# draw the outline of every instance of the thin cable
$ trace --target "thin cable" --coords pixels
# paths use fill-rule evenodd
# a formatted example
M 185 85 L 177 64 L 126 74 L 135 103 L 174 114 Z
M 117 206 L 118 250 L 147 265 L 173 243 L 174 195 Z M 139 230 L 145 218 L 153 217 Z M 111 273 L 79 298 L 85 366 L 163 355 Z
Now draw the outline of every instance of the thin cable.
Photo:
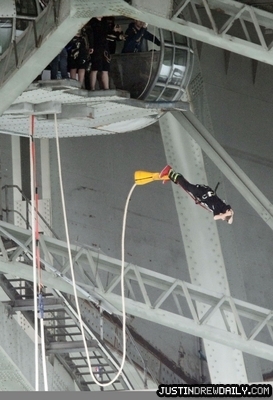
M 35 163 L 34 140 L 33 134 L 34 132 L 34 116 L 30 116 L 30 138 L 29 142 L 30 150 L 30 169 L 31 191 L 31 208 L 32 230 L 32 241 L 33 263 L 33 282 L 34 304 L 34 320 L 35 342 L 35 391 L 39 391 L 39 373 L 38 342 L 38 317 L 37 294 L 37 272 L 35 252 L 36 252 L 36 242 L 35 221 L 35 208 L 34 204 L 35 194 L 35 186 L 36 180 L 34 167 Z

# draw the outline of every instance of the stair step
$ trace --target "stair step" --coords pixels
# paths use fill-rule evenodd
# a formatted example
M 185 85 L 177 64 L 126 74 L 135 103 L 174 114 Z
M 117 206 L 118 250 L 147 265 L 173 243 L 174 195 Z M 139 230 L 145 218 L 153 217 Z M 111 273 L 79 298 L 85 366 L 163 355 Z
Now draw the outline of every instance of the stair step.
M 45 329 L 64 329 L 73 328 L 77 328 L 79 329 L 77 325 L 73 324 L 75 325 L 53 325 L 45 326 Z

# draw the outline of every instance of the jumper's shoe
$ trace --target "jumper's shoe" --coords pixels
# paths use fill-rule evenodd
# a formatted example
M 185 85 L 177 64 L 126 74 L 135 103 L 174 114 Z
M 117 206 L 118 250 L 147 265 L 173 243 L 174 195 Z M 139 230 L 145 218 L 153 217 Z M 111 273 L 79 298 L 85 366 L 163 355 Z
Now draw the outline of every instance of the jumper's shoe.
M 161 178 L 166 177 L 166 179 L 164 179 L 162 183 L 164 184 L 165 183 L 169 180 L 171 179 L 168 176 L 169 173 L 172 168 L 170 165 L 166 165 L 160 173 L 159 176 Z

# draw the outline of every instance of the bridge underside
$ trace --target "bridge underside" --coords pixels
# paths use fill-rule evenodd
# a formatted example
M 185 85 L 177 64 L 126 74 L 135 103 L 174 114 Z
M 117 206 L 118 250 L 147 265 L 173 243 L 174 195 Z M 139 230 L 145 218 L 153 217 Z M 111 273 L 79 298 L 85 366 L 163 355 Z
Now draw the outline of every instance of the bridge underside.
M 49 31 L 40 37 L 39 48 L 33 37 L 28 51 L 18 44 L 19 58 L 14 57 L 15 47 L 11 47 L 0 62 L 1 95 L 0 116 L 2 185 L 25 185 L 28 158 L 23 152 L 23 141 L 29 137 L 30 115 L 36 115 L 35 138 L 40 158 L 38 168 L 41 181 L 41 205 L 45 213 L 45 220 L 61 238 L 65 237 L 61 205 L 55 139 L 57 129 L 53 115 L 57 116 L 59 137 L 68 139 L 61 143 L 63 171 L 71 237 L 77 243 L 73 250 L 73 259 L 77 268 L 78 292 L 86 319 L 94 319 L 100 335 L 100 313 L 93 310 L 100 305 L 103 314 L 121 316 L 120 279 L 120 240 L 124 203 L 133 181 L 134 170 L 143 169 L 159 171 L 167 161 L 195 183 L 221 182 L 220 193 L 231 202 L 235 212 L 235 221 L 231 227 L 214 221 L 209 213 L 195 206 L 177 187 L 162 185 L 157 181 L 134 192 L 130 206 L 126 239 L 126 302 L 130 329 L 148 341 L 141 348 L 141 357 L 137 359 L 134 342 L 130 343 L 129 357 L 141 372 L 139 380 L 134 381 L 129 366 L 114 389 L 147 387 L 146 365 L 149 367 L 149 384 L 153 387 L 168 376 L 171 384 L 182 378 L 187 382 L 209 380 L 214 383 L 240 383 L 262 380 L 262 376 L 271 372 L 272 350 L 271 238 L 273 209 L 270 199 L 273 195 L 265 176 L 270 176 L 272 167 L 270 95 L 272 91 L 272 50 L 271 37 L 272 15 L 269 11 L 230 0 L 224 2 L 178 1 L 168 3 L 158 16 L 149 6 L 141 7 L 141 1 L 133 1 L 131 5 L 120 0 L 102 1 L 71 1 L 71 8 L 63 1 L 58 25 L 52 8 L 39 19 L 47 18 Z M 195 68 L 187 95 L 180 102 L 155 104 L 131 99 L 128 92 L 113 90 L 106 93 L 95 92 L 91 95 L 70 81 L 30 84 L 70 38 L 63 33 L 69 31 L 72 38 L 79 26 L 95 15 L 110 14 L 145 20 L 152 25 L 183 34 L 202 42 L 203 46 L 195 46 Z M 43 282 L 54 292 L 52 308 L 67 305 L 61 312 L 74 313 L 71 279 L 66 253 L 66 244 L 45 235 L 40 243 L 44 258 Z M 31 282 L 31 233 L 0 222 L 2 235 L 0 268 L 5 277 Z M 108 380 L 118 367 L 115 358 L 120 356 L 120 324 L 116 322 L 118 340 L 109 327 L 107 340 L 118 354 L 108 354 L 103 343 L 91 342 L 97 335 L 86 326 L 92 356 L 112 360 L 104 369 Z M 48 356 L 53 353 L 69 375 L 62 378 L 64 387 L 73 390 L 75 382 L 81 390 L 98 390 L 81 369 L 71 376 L 71 358 L 58 356 L 63 349 L 54 347 L 53 340 L 48 343 Z M 12 187 L 12 202 L 5 202 L 5 218 L 23 227 L 29 212 L 24 209 L 26 202 Z M 33 312 L 29 305 L 9 298 L 1 312 Z M 28 390 L 33 383 L 30 377 L 21 377 L 20 367 L 14 370 L 22 390 Z M 72 326 L 74 337 L 73 350 L 78 350 L 76 340 L 78 328 L 74 317 Z M 206 364 L 197 358 L 198 350 L 207 354 Z M 15 247 L 7 251 L 5 245 L 7 237 Z M 154 347 L 145 360 L 144 355 L 150 344 Z M 156 355 L 155 348 L 161 348 L 162 355 Z M 71 337 L 69 329 L 61 335 Z M 61 333 L 49 331 L 55 338 Z M 177 368 L 170 368 L 171 361 L 175 362 Z M 95 351 L 101 345 L 99 356 Z M 170 327 L 173 335 L 170 343 Z

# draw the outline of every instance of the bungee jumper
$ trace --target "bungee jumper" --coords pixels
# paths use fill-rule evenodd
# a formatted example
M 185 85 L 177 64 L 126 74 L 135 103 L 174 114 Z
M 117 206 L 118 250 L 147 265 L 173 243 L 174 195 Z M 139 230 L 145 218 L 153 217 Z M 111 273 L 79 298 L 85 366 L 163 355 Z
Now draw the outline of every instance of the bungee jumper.
M 164 183 L 170 180 L 174 183 L 180 185 L 193 199 L 195 203 L 203 207 L 214 214 L 214 220 L 222 220 L 232 224 L 233 220 L 234 212 L 231 207 L 231 206 L 227 204 L 216 195 L 217 186 L 214 191 L 211 187 L 201 184 L 192 184 L 186 180 L 182 174 L 175 172 L 171 166 L 167 165 L 160 173 L 156 172 L 139 171 L 135 171 L 135 177 L 134 175 L 136 185 L 141 185 L 149 183 L 153 181 L 160 180 Z
M 182 174 L 175 172 L 171 166 L 167 165 L 160 173 L 159 176 L 163 181 L 169 180 L 176 184 L 179 184 L 195 201 L 195 203 L 200 205 L 206 208 L 214 214 L 214 220 L 221 220 L 226 221 L 232 225 L 234 212 L 231 207 L 231 206 L 227 204 L 216 195 L 216 190 L 214 190 L 210 187 L 202 184 L 192 184 L 186 180 Z

